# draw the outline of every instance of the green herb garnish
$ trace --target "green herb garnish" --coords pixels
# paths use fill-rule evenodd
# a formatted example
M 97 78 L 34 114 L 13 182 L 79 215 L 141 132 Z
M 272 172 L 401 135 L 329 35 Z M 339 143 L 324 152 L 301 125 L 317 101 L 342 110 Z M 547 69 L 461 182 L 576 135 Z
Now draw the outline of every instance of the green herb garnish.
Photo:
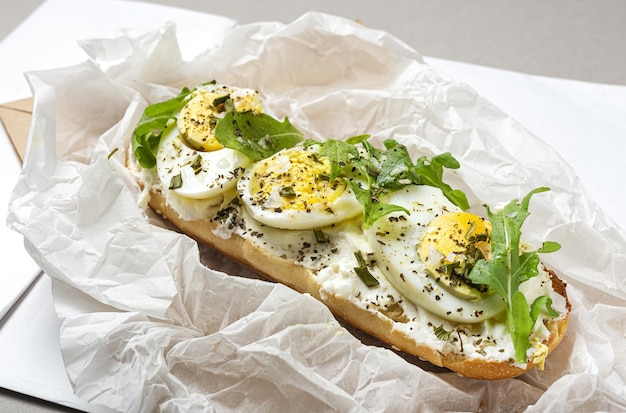
M 192 91 L 187 88 L 183 88 L 177 97 L 148 106 L 145 110 L 137 126 L 133 132 L 131 140 L 133 153 L 141 166 L 148 169 L 156 166 L 156 152 L 163 132 L 170 124 L 176 120 L 175 115 L 185 106 Z
M 117 148 L 115 148 L 108 154 L 107 159 L 108 160 L 110 160 L 115 154 L 116 153 L 118 152 L 119 148 L 115 147 Z
M 354 254 L 358 264 L 358 266 L 354 268 L 355 272 L 368 287 L 373 287 L 379 285 L 378 280 L 373 276 L 369 270 L 365 261 L 360 251 L 355 251 Z
M 328 239 L 324 233 L 321 229 L 315 229 L 314 232 L 316 239 L 317 242 L 320 243 L 327 243 L 328 241 Z
M 409 213 L 410 212 L 403 207 L 382 202 L 377 199 L 377 196 L 372 194 L 371 188 L 362 188 L 357 181 L 348 179 L 347 182 L 350 186 L 360 204 L 362 205 L 364 214 L 364 226 L 369 229 L 378 219 L 390 213 L 398 211 Z
M 520 248 L 521 228 L 524 221 L 530 214 L 528 210 L 530 199 L 533 194 L 548 191 L 549 188 L 541 187 L 532 191 L 519 203 L 515 200 L 506 205 L 501 211 L 494 213 L 485 205 L 492 227 L 491 237 L 492 255 L 491 260 L 482 259 L 477 261 L 469 276 L 470 280 L 477 284 L 484 284 L 503 297 L 506 303 L 507 324 L 513 339 L 517 361 L 523 363 L 527 361 L 526 351 L 530 346 L 530 334 L 539 314 L 540 308 L 545 307 L 550 315 L 559 316 L 551 307 L 552 300 L 546 296 L 539 297 L 530 306 L 519 287 L 522 283 L 538 274 L 539 259 L 538 254 L 557 251 L 560 247 L 558 243 L 546 241 L 538 251 L 522 252 Z
M 429 159 L 423 155 L 414 164 L 406 147 L 392 139 L 384 140 L 385 150 L 375 148 L 367 140 L 370 135 L 359 135 L 344 141 L 330 139 L 322 143 L 312 140 L 304 141 L 303 146 L 320 145 L 322 155 L 328 157 L 331 165 L 330 181 L 342 176 L 352 189 L 364 209 L 364 225 L 367 229 L 379 218 L 392 212 L 401 211 L 408 213 L 407 209 L 379 201 L 381 197 L 390 192 L 396 191 L 410 184 L 427 185 L 439 188 L 450 201 L 464 210 L 470 207 L 464 192 L 453 189 L 443 181 L 444 168 L 456 169 L 460 166 L 457 160 L 449 153 L 444 153 Z M 359 150 L 356 144 L 361 144 L 365 150 L 365 156 Z M 353 177 L 358 175 L 361 179 Z
M 202 170 L 202 156 L 198 154 L 194 159 L 190 166 L 193 170 L 195 175 L 198 175 Z
M 183 181 L 182 177 L 182 173 L 172 176 L 168 189 L 173 190 L 182 187 Z
M 448 331 L 443 328 L 443 324 L 440 325 L 434 329 L 434 333 L 438 339 L 445 341 L 448 341 L 452 333 L 452 330 Z
M 213 106 L 224 105 L 225 117 L 216 121 L 214 132 L 218 141 L 226 147 L 240 151 L 253 160 L 263 159 L 283 149 L 292 147 L 302 140 L 302 133 L 289 122 L 287 118 L 281 122 L 265 114 L 255 115 L 252 111 L 242 112 L 235 111 L 230 95 L 225 95 L 214 99 Z M 193 91 L 186 87 L 181 90 L 179 95 L 169 100 L 150 105 L 145 110 L 131 138 L 133 153 L 141 166 L 148 169 L 153 168 L 156 164 L 156 154 L 160 140 L 165 129 L 176 121 L 176 116 L 188 102 Z M 214 84 L 215 80 L 200 85 Z
M 281 122 L 266 114 L 255 114 L 250 111 L 244 112 L 228 111 L 223 118 L 218 120 L 214 132 L 216 139 L 225 147 L 239 151 L 254 161 L 264 159 L 284 149 L 291 148 L 302 140 L 302 133 L 288 121 L 288 117 Z
M 215 98 L 213 101 L 213 106 L 216 107 L 220 105 L 225 104 L 230 98 L 230 94 L 228 94 Z
M 285 187 L 281 187 L 279 191 L 280 196 L 287 198 L 292 198 L 298 196 L 293 188 L 294 187 L 288 186 L 283 186 Z

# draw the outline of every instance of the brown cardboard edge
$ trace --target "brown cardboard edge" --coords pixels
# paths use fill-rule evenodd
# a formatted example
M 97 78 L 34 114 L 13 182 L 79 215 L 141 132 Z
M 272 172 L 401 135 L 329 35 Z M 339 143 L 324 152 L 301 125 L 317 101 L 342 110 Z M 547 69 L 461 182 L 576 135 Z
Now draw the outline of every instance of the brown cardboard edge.
M 32 116 L 33 98 L 24 98 L 16 101 L 0 104 L 0 120 L 6 131 L 15 151 L 21 162 L 23 162 L 26 150 L 28 135 Z

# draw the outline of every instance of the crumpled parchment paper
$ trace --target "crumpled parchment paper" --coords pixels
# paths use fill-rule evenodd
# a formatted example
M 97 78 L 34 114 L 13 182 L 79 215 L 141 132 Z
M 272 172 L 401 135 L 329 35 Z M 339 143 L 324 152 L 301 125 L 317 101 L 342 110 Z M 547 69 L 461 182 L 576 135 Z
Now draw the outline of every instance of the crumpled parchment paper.
M 154 33 L 109 39 L 86 40 L 82 44 L 90 59 L 83 64 L 27 74 L 36 100 L 24 172 L 12 196 L 8 224 L 24 235 L 26 248 L 52 280 L 55 303 L 61 321 L 61 347 L 68 375 L 78 397 L 124 412 L 253 411 L 616 411 L 626 409 L 626 336 L 626 276 L 626 235 L 609 222 L 582 188 L 574 172 L 549 147 L 468 87 L 427 66 L 417 52 L 388 34 L 341 18 L 310 12 L 291 24 L 263 23 L 240 26 L 227 33 L 220 45 L 188 62 L 181 59 L 175 28 L 171 24 Z M 491 205 L 521 197 L 537 186 L 549 186 L 553 191 L 534 196 L 524 232 L 526 241 L 537 244 L 546 239 L 562 243 L 562 251 L 542 257 L 566 281 L 573 306 L 568 335 L 549 358 L 544 372 L 533 371 L 515 379 L 490 382 L 471 380 L 406 359 L 386 348 L 363 344 L 336 321 L 327 308 L 310 297 L 259 279 L 255 274 L 174 231 L 152 213 L 139 207 L 140 190 L 123 166 L 130 135 L 145 106 L 211 79 L 261 90 L 268 112 L 279 118 L 286 116 L 310 138 L 344 138 L 368 132 L 376 143 L 391 136 L 407 145 L 412 153 L 430 155 L 451 151 L 463 166 L 447 178 L 452 185 L 466 191 L 475 211 L 483 212 L 483 202 Z

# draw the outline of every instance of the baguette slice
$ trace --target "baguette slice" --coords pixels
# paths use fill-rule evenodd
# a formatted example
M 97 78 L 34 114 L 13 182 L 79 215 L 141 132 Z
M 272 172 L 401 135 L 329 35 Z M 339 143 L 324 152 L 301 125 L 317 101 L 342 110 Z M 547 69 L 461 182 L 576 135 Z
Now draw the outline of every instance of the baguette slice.
M 249 267 L 270 280 L 284 284 L 302 293 L 307 293 L 321 301 L 340 319 L 380 340 L 395 349 L 429 362 L 436 366 L 447 368 L 459 374 L 470 378 L 494 380 L 515 377 L 537 366 L 531 359 L 523 369 L 507 361 L 491 361 L 480 359 L 469 359 L 457 353 L 443 354 L 439 351 L 424 344 L 394 326 L 397 322 L 380 312 L 358 307 L 345 296 L 329 294 L 316 279 L 310 270 L 292 261 L 269 254 L 251 241 L 234 234 L 228 239 L 223 239 L 214 233 L 217 224 L 209 220 L 185 220 L 169 205 L 161 192 L 155 188 L 151 188 L 149 206 L 183 232 L 198 241 L 208 245 L 225 255 Z M 567 299 L 566 284 L 549 270 L 554 291 L 565 297 L 567 314 L 556 321 L 545 322 L 550 334 L 543 343 L 547 348 L 548 355 L 561 342 L 567 328 L 568 316 L 571 306 Z

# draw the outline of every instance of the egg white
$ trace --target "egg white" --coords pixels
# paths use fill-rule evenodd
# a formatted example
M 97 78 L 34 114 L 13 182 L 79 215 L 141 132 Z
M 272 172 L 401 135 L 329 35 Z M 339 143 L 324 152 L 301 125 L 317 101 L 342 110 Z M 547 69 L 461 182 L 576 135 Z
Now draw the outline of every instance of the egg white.
M 254 178 L 254 165 L 247 169 L 238 181 L 237 189 L 246 209 L 254 219 L 264 224 L 275 228 L 291 230 L 304 230 L 321 228 L 336 224 L 361 214 L 362 208 L 355 195 L 347 184 L 343 193 L 330 203 L 320 202 L 309 202 L 307 209 L 290 209 L 285 203 L 280 191 L 283 186 L 283 182 L 264 182 L 269 188 L 269 196 L 262 198 L 251 189 L 251 182 Z M 296 147 L 278 152 L 264 161 L 268 162 L 268 167 L 280 172 L 290 173 L 291 163 L 286 154 L 291 151 L 302 151 L 302 147 Z M 306 171 L 299 179 L 304 182 L 311 182 L 317 177 L 306 175 Z
M 174 178 L 180 175 L 182 183 L 179 187 L 170 189 L 175 193 L 186 198 L 199 199 L 210 198 L 221 195 L 235 187 L 239 173 L 250 164 L 251 160 L 240 152 L 227 148 L 223 148 L 215 151 L 205 152 L 198 151 L 188 146 L 183 140 L 176 125 L 172 125 L 163 133 L 157 154 L 157 172 L 160 180 L 165 189 L 169 189 Z
M 462 299 L 448 291 L 429 275 L 425 265 L 419 258 L 417 246 L 425 233 L 427 224 L 438 215 L 461 210 L 446 198 L 439 189 L 428 186 L 411 185 L 389 195 L 382 201 L 403 207 L 410 211 L 410 215 L 403 212 L 393 213 L 379 219 L 365 233 L 379 268 L 394 287 L 410 301 L 443 318 L 457 323 L 475 323 L 491 319 L 504 311 L 504 301 L 499 295 L 494 294 L 477 301 L 470 301 Z

